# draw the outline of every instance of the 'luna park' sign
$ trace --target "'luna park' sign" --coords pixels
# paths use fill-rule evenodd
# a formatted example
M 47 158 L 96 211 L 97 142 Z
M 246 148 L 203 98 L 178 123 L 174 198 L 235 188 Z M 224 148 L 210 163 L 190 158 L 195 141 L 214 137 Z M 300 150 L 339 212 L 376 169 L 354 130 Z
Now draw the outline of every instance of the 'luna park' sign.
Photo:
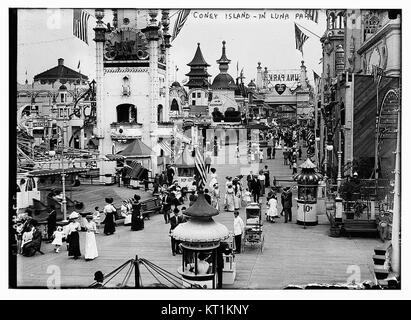
M 219 19 L 230 20 L 292 20 L 299 20 L 310 19 L 310 16 L 302 10 L 290 10 L 286 11 L 274 10 L 270 11 L 258 10 L 236 11 L 224 10 L 209 11 L 205 10 L 197 10 L 199 11 L 192 10 L 191 16 L 196 19 L 209 20 L 215 20 Z

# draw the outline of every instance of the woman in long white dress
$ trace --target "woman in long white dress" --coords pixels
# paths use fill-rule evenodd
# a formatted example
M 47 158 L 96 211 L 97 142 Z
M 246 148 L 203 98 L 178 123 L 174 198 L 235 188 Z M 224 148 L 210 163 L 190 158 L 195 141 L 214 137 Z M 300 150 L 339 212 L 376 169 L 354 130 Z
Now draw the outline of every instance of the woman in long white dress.
M 218 210 L 218 211 L 220 210 L 220 206 L 219 204 L 221 195 L 220 194 L 220 190 L 217 182 L 213 186 L 212 193 L 211 191 L 212 199 L 212 206 Z
M 87 220 L 86 227 L 85 249 L 85 259 L 88 260 L 92 260 L 98 257 L 98 252 L 96 242 L 95 233 L 97 230 L 95 222 L 92 220 L 94 216 L 90 215 L 85 216 Z
M 225 203 L 226 211 L 233 212 L 234 212 L 235 207 L 234 204 L 234 197 L 235 199 L 234 190 L 232 184 L 229 184 L 227 187 L 225 197 Z
M 267 216 L 267 221 L 274 222 L 275 222 L 275 218 L 277 218 L 279 217 L 278 213 L 277 204 L 277 200 L 275 197 L 271 197 L 267 203 L 268 205 L 268 209 L 266 214 Z
M 211 177 L 209 185 L 210 190 L 211 189 L 213 189 L 215 184 L 219 182 L 217 182 L 217 177 L 218 177 L 216 173 L 216 169 L 214 168 L 212 168 L 210 169 L 211 173 Z

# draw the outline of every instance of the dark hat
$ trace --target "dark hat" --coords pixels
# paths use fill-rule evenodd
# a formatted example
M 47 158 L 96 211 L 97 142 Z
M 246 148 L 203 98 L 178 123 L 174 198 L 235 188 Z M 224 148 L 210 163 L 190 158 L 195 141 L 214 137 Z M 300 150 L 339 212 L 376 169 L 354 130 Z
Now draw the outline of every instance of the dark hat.
M 135 196 L 134 194 L 134 198 L 137 202 L 138 201 L 142 198 L 140 196 L 136 194 Z
M 89 214 L 87 214 L 86 217 L 86 219 L 93 219 L 93 215 Z
M 111 198 L 107 197 L 106 199 L 105 197 L 105 201 L 110 204 L 113 203 L 113 198 Z
M 95 272 L 94 276 L 94 280 L 99 281 L 105 280 L 104 279 L 104 274 L 100 271 L 96 271 L 98 272 Z
M 179 213 L 179 209 L 177 208 L 176 208 L 172 211 L 175 213 Z
M 82 210 L 84 207 L 84 203 L 82 202 L 76 202 L 74 206 L 75 210 Z

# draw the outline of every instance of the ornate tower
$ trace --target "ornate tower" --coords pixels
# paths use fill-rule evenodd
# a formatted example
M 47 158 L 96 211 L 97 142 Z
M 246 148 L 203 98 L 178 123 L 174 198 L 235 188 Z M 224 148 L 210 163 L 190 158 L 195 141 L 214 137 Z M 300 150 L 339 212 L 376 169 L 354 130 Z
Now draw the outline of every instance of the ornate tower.
M 207 67 L 211 66 L 205 61 L 200 48 L 200 43 L 199 43 L 194 57 L 191 62 L 187 64 L 190 68 L 190 72 L 185 75 L 189 77 L 189 81 L 185 84 L 189 89 L 189 104 L 193 106 L 194 105 L 207 106 L 208 102 L 209 92 L 208 92 L 210 85 L 208 79 L 211 75 L 207 71 Z
M 158 123 L 167 119 L 168 113 L 168 102 L 166 98 L 167 74 L 167 51 L 170 47 L 168 31 L 168 12 L 163 10 L 162 23 L 157 20 L 158 10 L 117 9 L 113 10 L 113 21 L 104 26 L 102 20 L 104 16 L 103 10 L 96 10 L 97 25 L 95 29 L 96 53 L 97 119 L 97 128 L 96 132 L 99 139 L 99 150 L 101 155 L 114 154 L 120 152 L 133 143 L 143 143 L 152 150 L 151 161 L 142 164 L 154 173 L 157 171 L 157 145 L 159 133 Z M 113 173 L 114 168 L 110 167 L 101 168 L 101 174 Z M 162 130 L 161 135 L 167 136 L 166 130 Z M 129 154 L 131 158 L 139 155 Z M 164 26 L 164 33 L 159 29 Z M 110 163 L 103 166 L 111 166 Z

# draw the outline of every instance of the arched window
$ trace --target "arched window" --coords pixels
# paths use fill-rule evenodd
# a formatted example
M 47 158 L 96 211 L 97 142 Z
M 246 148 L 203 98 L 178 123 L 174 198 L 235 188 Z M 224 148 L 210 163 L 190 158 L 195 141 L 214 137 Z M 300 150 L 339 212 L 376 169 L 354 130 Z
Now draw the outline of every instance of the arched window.
M 179 111 L 179 107 L 178 103 L 176 99 L 173 99 L 171 105 L 170 110 L 173 111 Z
M 132 104 L 121 104 L 116 107 L 117 115 L 117 122 L 119 123 L 123 122 L 132 123 L 136 123 L 137 121 L 137 112 L 136 107 Z
M 163 120 L 163 107 L 160 103 L 160 105 L 158 105 L 157 110 L 157 120 L 158 122 L 162 122 Z

